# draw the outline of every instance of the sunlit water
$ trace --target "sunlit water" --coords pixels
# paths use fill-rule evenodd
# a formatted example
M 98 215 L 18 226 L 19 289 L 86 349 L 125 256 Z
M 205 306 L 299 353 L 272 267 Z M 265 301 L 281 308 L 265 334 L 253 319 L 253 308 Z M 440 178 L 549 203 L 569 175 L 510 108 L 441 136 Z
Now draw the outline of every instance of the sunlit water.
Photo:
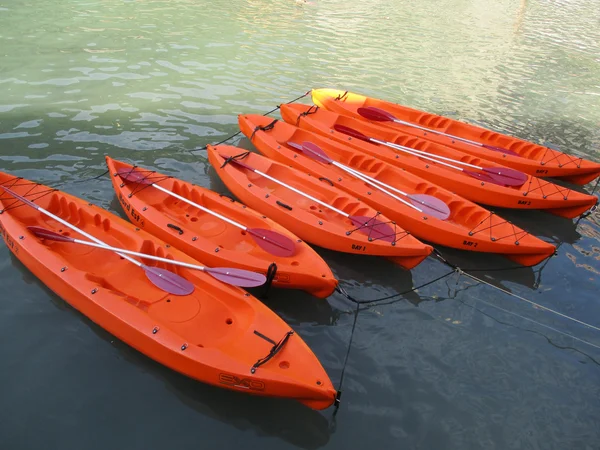
M 103 0 L 0 1 L 0 169 L 44 183 L 64 182 L 63 189 L 121 214 L 108 178 L 87 180 L 105 171 L 103 155 L 129 160 L 222 191 L 226 190 L 198 149 L 236 133 L 238 113 L 265 113 L 315 87 L 341 87 L 479 124 L 584 156 L 600 160 L 600 10 L 596 1 L 452 0 L 425 2 L 395 0 L 299 1 Z M 0 246 L 0 449 L 294 448 L 561 449 L 599 448 L 600 442 L 600 350 L 528 321 L 526 317 L 600 346 L 600 333 L 532 307 L 489 287 L 456 275 L 404 296 L 394 304 L 367 308 L 360 312 L 344 381 L 342 403 L 334 421 L 331 410 L 319 414 L 291 402 L 253 398 L 199 384 L 156 364 L 104 332 L 49 291 Z M 487 282 L 599 327 L 600 224 L 595 216 L 576 222 L 537 212 L 499 212 L 537 235 L 560 244 L 557 257 L 533 269 L 477 272 Z M 300 292 L 277 291 L 266 302 L 309 342 L 337 386 L 354 318 L 354 306 L 337 294 L 322 302 Z M 432 257 L 409 273 L 387 262 L 319 250 L 351 294 L 364 300 L 406 291 L 445 273 L 449 269 Z M 513 268 L 502 258 L 468 254 L 439 248 L 447 258 L 465 268 Z

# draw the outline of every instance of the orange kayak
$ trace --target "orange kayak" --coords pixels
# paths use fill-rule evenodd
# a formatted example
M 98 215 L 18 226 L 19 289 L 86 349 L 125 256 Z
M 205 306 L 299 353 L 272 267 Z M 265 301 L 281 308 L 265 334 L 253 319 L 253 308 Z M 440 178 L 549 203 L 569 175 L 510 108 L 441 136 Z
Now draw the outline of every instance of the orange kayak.
M 238 120 L 241 131 L 247 136 L 261 153 L 283 164 L 290 165 L 302 171 L 331 181 L 334 185 L 378 210 L 418 238 L 434 243 L 471 251 L 497 253 L 524 265 L 535 265 L 554 253 L 556 247 L 543 241 L 478 205 L 392 165 L 382 162 L 371 156 L 357 152 L 348 146 L 280 121 L 273 123 L 271 118 L 258 115 L 239 115 Z M 403 196 L 397 192 L 423 195 L 415 200 L 427 201 L 427 196 L 434 196 L 431 206 L 436 207 L 435 198 L 448 208 L 447 218 L 436 216 L 416 209 L 423 206 L 419 201 L 411 202 L 411 197 Z M 297 144 L 313 143 L 334 162 L 321 162 L 308 150 L 299 149 Z M 350 174 L 347 169 L 333 163 L 340 163 L 386 185 L 379 189 L 374 181 L 368 182 Z
M 432 251 L 432 247 L 421 242 L 374 209 L 325 182 L 257 154 L 248 152 L 233 146 L 209 146 L 207 151 L 210 162 L 221 179 L 233 194 L 246 204 L 276 221 L 307 242 L 329 249 L 348 253 L 389 257 L 396 263 L 407 269 L 414 267 L 426 258 Z M 310 199 L 266 177 L 241 166 L 239 162 L 285 184 L 310 195 Z M 360 218 L 358 225 L 352 218 Z M 229 159 L 237 155 L 236 160 Z
M 572 183 L 582 185 L 590 182 L 600 175 L 600 164 L 595 162 L 473 125 L 399 105 L 394 103 L 336 89 L 313 89 L 311 98 L 315 104 L 328 110 L 352 117 L 372 120 L 376 117 L 379 123 L 399 131 L 445 145 L 472 155 L 510 167 L 535 176 L 560 178 Z M 382 121 L 381 112 L 388 113 L 388 120 Z M 364 109 L 359 112 L 359 108 L 371 109 L 371 116 Z M 389 121 L 393 117 L 398 121 Z
M 331 295 L 337 285 L 337 281 L 327 263 L 307 244 L 278 224 L 241 204 L 205 188 L 152 171 L 146 170 L 106 157 L 114 188 L 123 209 L 133 223 L 198 260 L 202 261 L 210 266 L 228 266 L 267 274 L 269 270 L 274 271 L 273 287 L 302 289 L 322 299 Z M 260 239 L 235 225 L 235 223 L 254 230 L 267 230 L 286 237 L 294 250 L 291 256 L 281 256 L 260 247 Z M 184 198 L 218 215 L 212 215 L 169 194 L 165 190 Z M 134 172 L 143 178 L 140 182 L 127 180 L 127 176 Z M 234 221 L 229 223 L 226 219 Z
M 451 148 L 373 123 L 342 115 L 313 106 L 298 104 L 281 105 L 281 116 L 287 122 L 346 144 L 356 151 L 370 155 L 401 168 L 474 202 L 497 207 L 521 209 L 542 209 L 553 214 L 568 218 L 577 217 L 597 203 L 598 199 L 594 196 L 578 192 L 530 175 L 521 186 L 507 186 L 483 181 L 446 166 L 426 160 L 419 156 L 410 155 L 383 145 L 379 145 L 352 138 L 346 134 L 333 130 L 337 126 L 344 126 L 378 139 L 475 165 L 503 169 L 501 165 L 472 156 Z
M 40 280 L 72 306 L 107 331 L 147 356 L 172 369 L 196 380 L 224 388 L 257 395 L 295 399 L 311 408 L 324 409 L 335 401 L 336 392 L 326 373 L 315 356 L 299 336 L 293 333 L 289 326 L 258 300 L 243 290 L 221 282 L 203 272 L 162 263 L 154 263 L 146 258 L 132 258 L 146 265 L 144 270 L 113 251 L 74 243 L 40 238 L 27 227 L 38 226 L 60 236 L 84 239 L 80 233 L 71 229 L 72 225 L 111 246 L 197 265 L 193 259 L 122 219 L 85 201 L 54 189 L 0 172 L 0 185 L 35 203 L 36 207 L 27 206 L 0 187 L 0 231 L 8 248 Z M 192 292 L 185 294 L 169 294 L 150 277 L 149 272 L 159 270 L 181 279 L 192 286 Z

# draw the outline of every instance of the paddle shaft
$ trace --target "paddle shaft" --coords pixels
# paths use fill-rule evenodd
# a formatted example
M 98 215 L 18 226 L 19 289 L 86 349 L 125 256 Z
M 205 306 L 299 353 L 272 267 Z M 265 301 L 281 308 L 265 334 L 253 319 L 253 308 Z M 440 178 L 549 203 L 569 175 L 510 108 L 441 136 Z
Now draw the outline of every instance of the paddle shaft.
M 165 193 L 178 199 L 199 209 L 220 219 L 228 223 L 245 231 L 249 229 L 247 227 L 215 212 L 198 204 L 165 188 L 154 183 L 152 183 L 151 186 Z
M 406 150 L 406 151 L 424 156 L 428 156 L 429 155 L 436 160 L 441 160 L 448 161 L 475 169 L 484 171 L 485 169 L 479 166 L 467 163 L 450 158 L 445 157 L 420 150 L 415 149 L 397 144 L 393 143 L 389 143 L 396 148 Z
M 378 144 L 387 146 L 406 153 L 410 154 L 414 156 L 418 156 L 422 158 L 442 165 L 447 166 L 460 171 L 463 171 L 463 169 L 459 167 L 439 160 L 433 157 L 427 156 L 423 152 L 406 147 L 396 144 L 372 138 L 369 138 L 369 140 Z
M 208 268 L 201 266 L 174 260 L 169 259 L 147 254 L 110 246 L 105 244 L 100 244 L 84 241 L 77 239 L 73 238 L 71 242 L 92 247 L 108 250 L 120 254 L 127 254 L 144 258 L 151 260 L 163 262 L 167 263 L 192 269 L 210 272 L 215 269 Z
M 405 196 L 410 197 L 409 195 L 404 192 L 387 185 L 356 170 L 337 162 L 332 160 L 331 162 L 332 164 L 350 174 L 381 191 L 389 196 L 414 209 L 422 213 L 424 211 L 409 202 L 401 198 L 385 189 L 385 188 L 389 188 Z
M 291 190 L 296 193 L 317 203 L 329 209 L 334 211 L 343 216 L 349 218 L 350 215 L 312 196 L 289 185 L 258 170 L 244 164 L 243 167 L 244 167 L 284 187 Z
M 75 231 L 93 241 L 100 246 L 105 247 L 109 247 L 107 244 L 82 230 L 59 217 L 51 213 L 38 205 L 26 200 L 25 203 L 35 208 L 40 212 L 62 224 L 67 227 Z M 143 264 L 136 260 L 128 256 L 119 250 L 120 251 L 114 250 L 118 255 L 134 264 L 139 267 L 143 267 Z
M 485 145 L 479 142 L 474 141 L 464 138 L 456 136 L 439 131 L 420 126 L 415 124 L 398 119 L 394 118 L 393 121 L 397 123 L 419 129 L 423 131 L 429 132 L 450 138 L 450 139 L 454 139 L 473 145 L 480 147 L 485 147 Z

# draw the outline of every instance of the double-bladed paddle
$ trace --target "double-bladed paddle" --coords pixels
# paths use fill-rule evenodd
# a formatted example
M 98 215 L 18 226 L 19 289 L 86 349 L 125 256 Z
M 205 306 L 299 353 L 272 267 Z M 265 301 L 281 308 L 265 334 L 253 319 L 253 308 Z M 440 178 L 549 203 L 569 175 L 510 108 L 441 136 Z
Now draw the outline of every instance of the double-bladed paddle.
M 225 283 L 242 287 L 253 287 L 260 286 L 266 282 L 266 277 L 262 274 L 241 269 L 220 267 L 216 268 L 211 268 L 169 259 L 143 253 L 110 246 L 103 244 L 98 244 L 73 238 L 42 227 L 34 226 L 30 226 L 26 228 L 33 233 L 36 237 L 54 241 L 79 244 L 111 251 L 119 254 L 122 253 L 162 262 L 174 265 L 205 272 L 217 279 Z M 149 269 L 157 269 L 151 267 Z
M 41 207 L 4 186 L 0 186 L 5 191 L 18 200 L 60 223 L 96 243 L 101 248 L 110 249 L 126 260 L 141 268 L 145 273 L 148 278 L 155 286 L 164 291 L 174 295 L 187 295 L 192 293 L 195 288 L 192 283 L 180 276 L 168 270 L 155 267 L 148 266 L 126 255 L 130 251 L 112 248 L 102 241 L 84 231 Z M 38 237 L 42 237 L 48 239 L 59 240 L 56 235 L 60 236 L 60 240 L 64 242 L 69 237 L 38 227 L 27 227 Z M 247 273 L 247 271 L 242 271 L 241 275 L 246 279 L 241 282 L 246 283 L 248 278 L 253 279 L 257 282 L 263 279 L 259 285 L 264 283 L 266 279 L 262 274 Z M 148 259 L 153 259 L 158 258 L 151 255 L 140 254 L 138 255 Z M 223 277 L 222 281 L 233 278 L 225 278 L 222 273 L 215 277 L 216 273 L 210 273 L 216 278 Z M 176 261 L 166 259 L 165 262 L 176 264 Z M 229 283 L 240 285 L 239 280 L 235 283 Z M 84 243 L 87 241 L 81 241 L 78 243 Z M 232 270 L 230 269 L 220 269 L 223 270 Z M 43 232 L 44 236 L 40 236 Z
M 334 160 L 325 153 L 325 151 L 315 144 L 310 142 L 304 142 L 301 144 L 287 141 L 288 145 L 302 152 L 307 156 L 320 162 L 326 164 L 331 164 L 339 168 L 397 200 L 406 205 L 422 213 L 428 214 L 441 220 L 445 220 L 449 217 L 450 213 L 449 207 L 442 201 L 432 196 L 424 194 L 409 194 L 386 184 L 359 171 L 349 167 Z M 409 199 L 411 201 L 408 202 L 389 191 L 393 191 Z
M 397 144 L 369 137 L 354 129 L 343 125 L 334 125 L 335 130 L 353 137 L 357 139 L 382 145 L 443 165 L 462 172 L 474 178 L 503 186 L 522 186 L 528 179 L 527 175 L 513 169 L 502 167 L 486 168 L 465 163 L 461 161 L 451 159 Z M 481 170 L 483 172 L 475 172 L 461 168 L 443 161 L 444 160 L 451 161 L 456 164 L 460 164 Z
M 513 156 L 521 157 L 522 156 L 511 150 L 478 142 L 425 127 L 409 122 L 398 119 L 392 114 L 386 111 L 376 107 L 362 107 L 357 109 L 357 111 L 361 116 L 373 121 L 388 122 L 392 122 L 397 123 L 415 128 L 464 142 L 468 144 Z
M 147 266 L 121 253 L 116 253 L 120 256 L 143 269 L 147 277 L 155 286 L 164 291 L 176 295 L 187 295 L 193 292 L 195 288 L 193 284 L 180 276 L 167 270 L 154 267 Z M 0 186 L 5 191 L 16 199 L 31 207 L 71 229 L 77 232 L 98 244 L 106 246 L 105 243 L 68 222 L 44 209 L 38 205 L 16 193 L 6 186 Z
M 226 217 L 170 191 L 155 183 L 142 173 L 134 169 L 121 168 L 116 173 L 125 181 L 151 186 L 165 193 L 197 208 L 226 222 L 247 232 L 262 249 L 273 255 L 281 257 L 289 257 L 295 255 L 295 243 L 289 238 L 275 231 L 261 228 L 249 228 Z
M 298 194 L 315 202 L 320 205 L 337 213 L 349 219 L 357 229 L 368 236 L 370 241 L 379 240 L 395 243 L 395 232 L 389 225 L 373 217 L 350 215 L 345 212 L 330 205 L 310 195 L 260 171 L 234 158 L 230 158 L 220 154 L 221 158 L 229 162 L 259 175 Z

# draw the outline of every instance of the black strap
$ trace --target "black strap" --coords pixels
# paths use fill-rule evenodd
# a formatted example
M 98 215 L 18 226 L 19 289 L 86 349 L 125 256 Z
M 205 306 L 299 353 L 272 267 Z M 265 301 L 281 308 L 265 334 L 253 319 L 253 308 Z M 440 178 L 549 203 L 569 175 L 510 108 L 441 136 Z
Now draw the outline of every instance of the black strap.
M 337 96 L 334 100 L 344 100 L 348 93 L 348 91 L 346 91 L 342 94 Z
M 260 332 L 256 330 L 254 330 L 254 334 L 260 337 L 273 345 L 277 345 L 277 343 L 276 342 Z
M 178 231 L 179 235 L 185 234 L 184 233 L 183 229 L 176 225 L 170 223 L 166 225 L 168 226 L 167 227 L 175 230 Z
M 299 114 L 296 121 L 296 126 L 299 126 L 299 123 L 301 118 L 309 115 L 314 114 L 319 110 L 319 106 L 313 105 L 311 105 L 307 110 Z
M 293 208 L 290 206 L 278 200 L 277 199 L 276 204 L 282 207 L 291 211 Z
M 269 265 L 269 266 L 267 271 L 265 285 L 264 283 L 265 288 L 261 296 L 261 298 L 266 298 L 269 292 L 273 282 L 276 276 L 278 267 L 276 263 L 274 262 Z
M 238 154 L 238 155 L 231 156 L 225 159 L 225 161 L 220 168 L 224 168 L 227 164 L 233 160 L 241 160 L 247 157 L 250 153 L 251 152 L 247 151 L 246 152 Z
M 271 359 L 282 349 L 289 339 L 291 335 L 295 333 L 291 329 L 280 341 L 273 346 L 268 355 L 260 359 L 253 365 L 251 369 L 251 373 L 254 374 L 257 368 L 266 363 Z
M 269 131 L 273 129 L 275 125 L 278 121 L 278 119 L 274 119 L 272 122 L 265 126 L 256 126 L 250 138 L 251 142 L 252 141 L 257 131 Z
M 334 184 L 330 179 L 329 179 L 325 177 L 321 177 L 320 176 L 319 181 L 325 181 L 329 183 L 333 188 Z

